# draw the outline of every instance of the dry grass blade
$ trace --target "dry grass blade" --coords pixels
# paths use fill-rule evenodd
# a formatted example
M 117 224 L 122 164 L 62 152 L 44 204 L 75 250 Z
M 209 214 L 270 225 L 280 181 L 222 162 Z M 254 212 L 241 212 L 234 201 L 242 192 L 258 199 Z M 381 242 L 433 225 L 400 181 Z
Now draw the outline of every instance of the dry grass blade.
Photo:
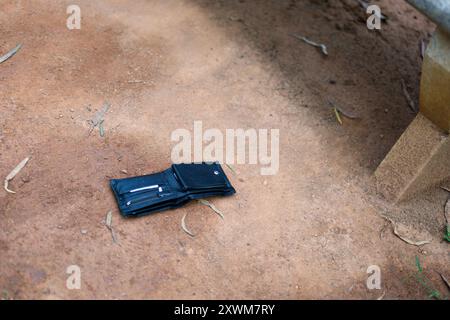
M 16 46 L 16 47 L 6 54 L 4 56 L 0 57 L 0 63 L 2 63 L 9 59 L 13 56 L 19 51 L 22 46 L 21 44 L 20 44 Z
M 109 211 L 107 214 L 105 222 L 107 227 L 110 229 L 112 228 L 112 211 Z
M 118 243 L 115 231 L 113 227 L 112 226 L 112 211 L 109 211 L 107 214 L 105 221 L 105 223 L 106 227 L 110 230 L 113 242 L 117 244 Z
M 189 236 L 194 237 L 196 236 L 188 229 L 186 225 L 185 220 L 188 214 L 187 212 L 182 218 L 181 222 L 181 226 L 184 232 L 188 234 Z
M 406 99 L 410 108 L 413 112 L 417 112 L 417 110 L 416 106 L 407 89 L 407 87 L 405 82 L 402 78 L 401 83 L 403 92 Z
M 99 124 L 99 132 L 101 137 L 104 137 L 104 131 L 103 122 L 102 120 Z
M 226 165 L 234 175 L 238 175 L 237 174 L 235 170 L 232 165 L 228 164 L 226 164 Z
M 201 199 L 197 200 L 202 204 L 207 206 L 209 207 L 215 212 L 223 219 L 224 219 L 224 216 L 222 212 L 213 204 L 207 200 Z
M 383 300 L 386 294 L 386 290 L 385 292 L 384 290 L 381 296 L 376 299 L 378 300 Z
M 441 186 L 441 189 L 446 190 L 444 191 L 450 192 L 450 188 L 443 186 Z
M 336 109 L 338 111 L 339 115 L 341 115 L 345 116 L 345 117 L 353 120 L 357 119 L 361 119 L 359 117 L 344 110 L 338 106 L 333 102 L 330 100 L 328 100 L 328 102 L 332 108 Z
M 342 118 L 341 120 L 340 114 L 337 108 L 335 107 L 333 107 L 334 115 L 335 113 L 336 118 L 340 125 L 343 125 Z
M 326 45 L 317 43 L 308 39 L 308 38 L 294 34 L 291 34 L 291 36 L 297 39 L 301 40 L 306 43 L 310 45 L 321 49 L 322 53 L 326 56 L 328 56 L 328 51 Z
M 113 242 L 116 244 L 118 243 L 115 231 L 112 227 L 111 229 L 110 229 Z
M 17 193 L 13 191 L 9 189 L 8 188 L 8 183 L 23 169 L 30 159 L 31 158 L 27 157 L 14 168 L 7 176 L 4 181 L 4 189 L 8 192 L 13 194 Z

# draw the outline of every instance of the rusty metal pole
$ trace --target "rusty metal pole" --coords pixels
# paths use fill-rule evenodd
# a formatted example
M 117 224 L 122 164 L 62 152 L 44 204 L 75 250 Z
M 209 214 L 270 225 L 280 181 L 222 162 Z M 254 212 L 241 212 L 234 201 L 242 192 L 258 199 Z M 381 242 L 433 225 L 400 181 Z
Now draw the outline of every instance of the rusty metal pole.
M 449 34 L 450 34 L 450 0 L 405 0 L 425 15 L 435 23 L 443 30 Z

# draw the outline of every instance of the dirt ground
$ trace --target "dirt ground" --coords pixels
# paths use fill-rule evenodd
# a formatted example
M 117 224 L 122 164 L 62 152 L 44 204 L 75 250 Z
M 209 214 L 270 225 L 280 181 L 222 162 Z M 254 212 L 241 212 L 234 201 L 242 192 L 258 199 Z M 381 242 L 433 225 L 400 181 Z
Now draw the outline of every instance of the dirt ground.
M 404 78 L 413 98 L 417 101 L 421 66 L 419 42 L 429 38 L 434 26 L 401 0 L 376 1 L 389 18 L 380 31 L 369 31 L 365 24 L 366 15 L 356 1 L 321 0 L 237 1 L 174 0 L 22 1 L 4 0 L 0 5 L 0 50 L 2 54 L 22 42 L 21 52 L 0 66 L 0 176 L 2 180 L 25 156 L 33 158 L 10 184 L 16 195 L 0 190 L 0 292 L 3 299 L 168 299 L 241 299 L 377 299 L 427 299 L 432 290 L 449 295 L 437 272 L 450 276 L 448 244 L 442 241 L 444 222 L 443 206 L 448 195 L 441 189 L 425 195 L 419 204 L 394 206 L 385 203 L 374 190 L 373 172 L 415 115 L 409 109 L 400 84 Z M 261 176 L 256 165 L 235 165 L 236 174 L 225 168 L 238 194 L 228 198 L 215 198 L 211 201 L 225 213 L 224 221 L 208 208 L 194 202 L 181 209 L 134 219 L 121 218 L 108 184 L 110 179 L 156 172 L 171 166 L 171 131 L 180 128 L 192 129 L 194 120 L 203 120 L 203 128 L 274 128 L 280 130 L 280 171 L 275 176 Z M 382 214 L 431 234 L 434 242 L 419 248 L 397 238 Z M 104 138 L 96 129 L 89 135 L 89 121 L 106 100 L 112 104 L 104 123 Z M 82 8 L 82 30 L 66 29 L 66 7 L 75 2 Z M 81 290 L 66 289 L 66 268 L 72 264 L 81 267 Z M 378 264 L 382 277 L 382 290 L 366 289 L 367 267 Z M 329 99 L 360 118 L 339 124 L 328 104 Z M 329 57 L 289 35 L 299 34 L 328 45 Z M 108 211 L 113 209 L 113 223 L 119 243 L 114 244 L 104 221 Z M 429 288 L 417 280 L 416 255 L 430 281 Z M 184 233 L 179 224 L 186 212 L 189 228 L 197 235 L 193 238 Z

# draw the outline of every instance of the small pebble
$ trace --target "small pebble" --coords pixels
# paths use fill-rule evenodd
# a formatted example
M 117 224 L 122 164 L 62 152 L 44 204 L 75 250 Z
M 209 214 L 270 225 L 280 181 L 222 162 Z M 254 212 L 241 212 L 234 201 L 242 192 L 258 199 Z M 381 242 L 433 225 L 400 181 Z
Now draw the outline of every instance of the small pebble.
M 89 232 L 88 231 L 83 229 L 82 231 L 81 229 L 81 234 L 84 235 L 85 235 Z

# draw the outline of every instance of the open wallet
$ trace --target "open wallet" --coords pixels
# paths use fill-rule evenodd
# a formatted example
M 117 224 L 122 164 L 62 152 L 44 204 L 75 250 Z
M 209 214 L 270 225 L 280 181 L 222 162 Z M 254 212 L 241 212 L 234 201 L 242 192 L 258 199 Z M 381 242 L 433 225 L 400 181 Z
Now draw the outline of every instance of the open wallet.
M 191 200 L 215 196 L 229 196 L 236 192 L 220 165 L 216 163 L 209 164 L 205 163 L 198 164 L 173 164 L 170 168 L 159 173 L 136 177 L 120 179 L 111 179 L 110 184 L 116 198 L 121 214 L 126 217 L 146 215 L 152 213 L 177 208 L 182 206 Z

